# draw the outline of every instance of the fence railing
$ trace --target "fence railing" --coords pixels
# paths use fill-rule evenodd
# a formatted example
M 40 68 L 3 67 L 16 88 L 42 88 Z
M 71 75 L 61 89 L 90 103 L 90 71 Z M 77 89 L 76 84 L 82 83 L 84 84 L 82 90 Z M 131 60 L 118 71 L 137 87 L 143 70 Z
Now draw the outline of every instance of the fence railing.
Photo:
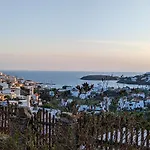
M 8 106 L 0 106 L 0 133 L 9 133 L 10 125 L 10 117 L 15 116 L 18 114 L 18 109 L 19 109 L 17 105 L 10 105 Z
M 0 107 L 0 129 L 1 133 L 8 133 L 9 131 L 9 120 L 8 107 Z
M 86 147 L 86 149 L 94 149 L 99 147 L 101 149 L 106 148 L 125 149 L 133 148 L 142 149 L 150 149 L 150 133 L 149 122 L 145 122 L 143 118 L 124 115 L 117 116 L 113 114 L 109 114 L 93 115 L 82 114 L 77 118 L 57 118 L 47 111 L 43 109 L 37 112 L 39 113 L 34 114 L 32 119 L 28 127 L 30 129 L 34 143 L 36 147 L 46 146 L 49 149 L 56 148 L 54 149 L 69 150 L 75 150 L 81 147 Z M 11 116 L 15 116 L 18 112 L 18 107 L 0 107 L 0 132 L 5 133 L 9 133 L 9 131 L 11 124 L 10 120 Z

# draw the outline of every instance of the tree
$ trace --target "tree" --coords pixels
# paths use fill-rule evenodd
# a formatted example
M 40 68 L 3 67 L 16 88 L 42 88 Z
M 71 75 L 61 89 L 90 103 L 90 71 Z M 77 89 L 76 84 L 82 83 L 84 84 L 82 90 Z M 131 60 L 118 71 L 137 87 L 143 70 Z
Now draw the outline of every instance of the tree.
M 109 110 L 112 112 L 116 112 L 118 107 L 118 99 L 113 99 L 109 107 Z
M 7 100 L 10 100 L 12 98 L 8 95 L 6 95 L 3 97 Z
M 54 94 L 53 98 L 56 98 L 58 96 L 59 90 L 59 89 L 54 88 L 53 90 Z
M 82 84 L 83 91 L 84 89 L 85 94 L 90 91 L 91 91 L 91 90 L 94 86 L 94 84 L 89 85 L 87 82 L 85 83 Z
M 71 95 L 71 94 L 70 90 L 66 91 L 65 91 L 60 95 L 64 98 L 69 98 L 67 97 Z
M 43 100 L 50 101 L 50 97 L 49 90 L 47 89 L 43 89 L 45 90 L 40 91 L 40 98 Z
M 80 86 L 81 85 L 77 85 L 76 88 L 77 88 L 79 92 L 78 97 L 82 94 L 83 91 L 84 93 L 85 94 L 91 90 L 94 86 L 94 84 L 89 85 L 86 81 L 85 83 L 84 83 Z
M 78 91 L 79 92 L 78 96 L 79 98 L 81 94 L 83 89 L 82 86 L 78 85 L 77 84 L 76 88 Z

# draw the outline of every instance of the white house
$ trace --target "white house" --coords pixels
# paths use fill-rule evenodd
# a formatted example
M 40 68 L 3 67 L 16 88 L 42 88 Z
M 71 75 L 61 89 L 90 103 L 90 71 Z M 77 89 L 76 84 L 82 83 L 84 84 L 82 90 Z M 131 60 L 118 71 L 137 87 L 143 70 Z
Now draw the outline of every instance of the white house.
M 8 76 L 8 80 L 13 83 L 15 83 L 17 80 L 18 79 L 14 76 Z
M 34 86 L 25 86 L 25 88 L 30 90 L 30 94 L 29 92 L 30 95 L 34 95 Z
M 145 105 L 148 106 L 146 105 L 150 105 L 150 97 L 148 97 L 145 101 Z
M 18 101 L 13 100 L 9 100 L 9 104 L 16 105 L 14 104 L 18 104 Z
M 134 110 L 136 107 L 136 102 L 126 101 L 124 104 L 123 108 L 127 109 L 128 110 Z
M 18 98 L 19 95 L 20 97 L 20 90 L 21 92 L 20 87 L 14 87 L 16 88 L 11 88 L 11 92 L 14 92 Z
M 90 107 L 86 105 L 80 105 L 78 110 L 79 112 L 82 111 L 87 111 Z
M 118 104 L 118 108 L 119 110 L 124 108 L 125 102 L 127 102 L 127 97 L 123 97 L 119 99 Z
M 150 75 L 150 72 L 146 72 L 145 75 Z
M 68 103 L 67 100 L 63 99 L 61 99 L 61 106 L 67 106 Z
M 31 107 L 31 96 L 30 95 L 25 97 L 23 98 L 25 99 L 20 99 L 18 104 L 20 105 L 18 106 L 22 106 L 27 107 L 25 106 L 30 107 Z
M 36 82 L 35 82 L 31 80 L 25 80 L 24 84 L 27 86 L 31 86 L 35 87 L 36 86 Z
M 147 78 L 146 82 L 150 82 L 150 76 L 148 76 L 148 80 Z
M 73 97 L 78 97 L 79 91 L 77 90 L 73 90 L 72 89 L 71 94 Z
M 86 93 L 82 93 L 80 96 L 81 99 L 87 99 L 89 95 L 90 97 L 91 93 L 92 92 L 88 92 Z
M 144 101 L 142 100 L 135 101 L 134 99 L 131 101 L 126 101 L 124 104 L 123 108 L 126 108 L 128 110 L 133 110 L 139 108 L 144 108 Z
M 9 95 L 12 99 L 18 97 L 20 97 L 20 87 L 16 87 L 18 88 L 8 88 L 3 90 L 2 93 L 5 95 Z
M 54 96 L 54 91 L 50 91 L 49 94 L 50 96 Z
M 7 83 L 5 82 L 2 83 L 1 81 L 0 86 L 4 87 L 3 88 L 3 89 L 7 89 L 9 87 Z
M 5 89 L 1 92 L 6 95 L 11 95 L 12 91 L 10 88 L 6 88 L 8 89 Z
M 109 111 L 109 106 L 111 105 L 112 99 L 108 97 L 104 97 L 102 102 L 100 102 L 100 108 L 101 106 L 102 110 L 106 110 Z
M 136 108 L 144 108 L 144 101 L 142 100 L 138 101 L 136 104 Z
M 25 107 L 28 106 L 27 100 L 25 99 L 23 100 L 19 100 L 18 105 L 21 106 Z
M 134 97 L 140 97 L 145 98 L 146 96 L 144 92 L 140 92 L 140 93 L 135 94 L 137 93 L 132 93 L 131 96 Z
M 137 81 L 137 77 L 133 77 L 132 76 L 131 81 L 136 82 Z

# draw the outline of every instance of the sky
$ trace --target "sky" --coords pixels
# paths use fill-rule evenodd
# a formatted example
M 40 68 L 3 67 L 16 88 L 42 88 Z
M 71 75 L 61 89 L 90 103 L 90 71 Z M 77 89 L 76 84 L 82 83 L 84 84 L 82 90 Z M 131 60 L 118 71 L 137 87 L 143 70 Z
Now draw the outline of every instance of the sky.
M 150 61 L 150 0 L 0 0 L 0 70 L 40 70 L 63 71 L 101 71 L 138 72 L 145 72 L 149 71 Z

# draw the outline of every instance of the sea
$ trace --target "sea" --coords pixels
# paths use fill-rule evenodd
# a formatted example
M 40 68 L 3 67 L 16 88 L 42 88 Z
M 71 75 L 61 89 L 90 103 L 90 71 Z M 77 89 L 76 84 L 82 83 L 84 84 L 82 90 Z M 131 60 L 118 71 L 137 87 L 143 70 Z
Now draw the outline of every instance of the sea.
M 93 72 L 75 71 L 1 71 L 4 73 L 8 75 L 10 75 L 15 76 L 19 78 L 23 78 L 26 80 L 31 80 L 42 83 L 47 84 L 49 84 L 57 88 L 60 88 L 65 85 L 68 86 L 74 86 L 84 84 L 82 83 L 87 82 L 90 84 L 94 84 L 95 86 L 102 83 L 100 82 L 102 81 L 89 81 L 81 80 L 80 78 L 87 75 L 104 75 L 125 76 L 133 76 L 143 74 L 143 72 Z M 118 87 L 122 88 L 123 87 L 128 86 L 132 88 L 133 87 L 138 87 L 138 85 L 132 85 L 120 84 L 115 81 L 108 81 L 108 87 L 112 87 L 116 88 Z

